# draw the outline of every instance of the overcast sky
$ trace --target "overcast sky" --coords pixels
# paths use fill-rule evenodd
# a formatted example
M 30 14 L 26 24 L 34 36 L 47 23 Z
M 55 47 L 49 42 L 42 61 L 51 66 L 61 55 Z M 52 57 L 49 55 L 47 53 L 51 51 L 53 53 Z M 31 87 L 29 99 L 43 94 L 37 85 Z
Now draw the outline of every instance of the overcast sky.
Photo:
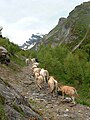
M 34 33 L 43 33 L 43 34 L 47 33 L 53 28 L 57 25 L 59 18 L 64 17 L 68 18 L 67 17 L 72 10 L 78 5 L 79 5 L 84 2 L 87 2 L 87 0 L 0 0 L 0 26 L 3 26 L 2 35 L 9 38 L 10 41 L 17 44 L 21 45 L 30 38 L 31 34 Z

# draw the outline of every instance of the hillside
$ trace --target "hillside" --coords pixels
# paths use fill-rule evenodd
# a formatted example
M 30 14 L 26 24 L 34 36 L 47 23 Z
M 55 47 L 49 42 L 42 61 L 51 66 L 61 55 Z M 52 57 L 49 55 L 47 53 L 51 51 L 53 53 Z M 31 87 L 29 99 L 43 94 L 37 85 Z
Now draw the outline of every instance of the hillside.
M 15 73 L 8 65 L 8 67 L 4 65 L 0 65 L 0 101 L 2 100 L 4 108 L 4 110 L 5 110 L 3 114 L 0 111 L 1 116 L 1 120 L 4 120 L 8 118 L 10 120 L 15 120 L 13 119 L 22 120 L 61 120 L 85 120 L 90 119 L 90 107 L 78 104 L 75 106 L 70 106 L 72 105 L 68 102 L 70 101 L 62 101 L 61 96 L 56 97 L 53 97 L 49 94 L 47 94 L 49 91 L 47 84 L 43 86 L 45 87 L 40 91 L 38 91 L 37 87 L 36 87 L 34 79 L 30 77 L 31 75 L 30 70 L 30 66 L 25 67 L 22 69 L 18 71 L 17 70 L 19 68 L 16 68 L 16 71 Z M 4 113 L 5 114 L 4 119 L 2 117 Z M 41 119 L 40 116 L 37 114 L 39 114 L 43 117 Z M 3 75 L 2 73 L 3 71 Z M 29 100 L 29 104 L 28 102 Z M 1 105 L 1 101 L 0 103 Z M 36 112 L 38 113 L 35 113 Z
M 23 50 L 17 45 L 9 41 L 10 40 L 1 36 L 0 37 L 0 46 L 2 46 L 6 48 L 9 53 L 10 59 L 10 64 L 6 65 L 0 63 L 0 114 L 1 120 L 16 120 L 14 119 L 21 120 L 65 120 L 89 120 L 90 118 L 90 33 L 89 35 L 90 29 L 89 30 L 90 25 L 90 2 L 87 2 L 75 7 L 75 9 L 68 14 L 70 15 L 66 18 L 60 18 L 58 24 L 54 29 L 49 32 L 49 34 L 44 36 L 42 41 L 40 35 L 40 41 L 36 43 L 32 50 Z M 31 58 L 35 57 L 39 60 L 41 69 L 42 68 L 44 68 L 48 70 L 50 74 L 54 76 L 58 82 L 60 82 L 66 85 L 70 85 L 75 87 L 78 91 L 79 97 L 76 101 L 77 101 L 77 105 L 76 106 L 72 106 L 72 104 L 68 101 L 62 101 L 61 96 L 55 96 L 53 97 L 49 94 L 48 93 L 49 89 L 47 84 L 44 85 L 42 90 L 40 91 L 37 89 L 34 78 L 31 75 L 31 66 L 26 66 L 25 63 L 25 59 L 27 58 Z M 27 41 L 26 48 L 27 47 L 29 42 L 30 42 L 30 46 L 33 42 L 31 38 L 31 41 Z M 38 41 L 36 39 L 34 35 L 34 42 Z
M 17 74 L 20 73 L 22 71 L 22 67 L 25 66 L 25 58 L 24 53 L 26 56 L 26 52 L 20 49 L 18 45 L 15 44 L 10 42 L 9 39 L 5 38 L 4 39 L 1 35 L 0 40 L 0 46 L 3 46 L 8 52 L 8 54 L 10 59 L 10 63 L 8 64 L 1 64 L 1 61 L 0 64 L 0 120 L 16 120 L 14 119 L 21 120 L 42 120 L 42 118 L 38 113 L 38 112 L 34 110 L 31 106 L 29 102 L 21 93 L 22 92 L 17 89 L 21 86 L 19 86 L 18 85 L 18 79 L 20 83 L 21 79 L 19 75 Z M 1 60 L 1 55 L 0 58 Z M 14 86 L 17 85 L 16 87 Z
M 9 65 L 8 66 L 4 64 L 0 64 L 0 119 L 3 120 L 16 120 L 14 119 L 21 120 L 69 120 L 85 120 L 90 119 L 90 106 L 85 106 L 90 104 L 88 103 L 90 99 L 89 93 L 84 93 L 85 89 L 82 89 L 83 85 L 84 84 L 79 85 L 80 89 L 78 88 L 78 92 L 80 93 L 80 92 L 83 93 L 83 95 L 87 95 L 89 96 L 85 97 L 85 102 L 82 94 L 80 94 L 80 99 L 78 100 L 77 101 L 78 104 L 74 106 L 70 103 L 69 104 L 70 101 L 65 100 L 63 101 L 61 96 L 59 94 L 58 98 L 57 96 L 52 97 L 49 93 L 49 89 L 47 84 L 44 84 L 43 88 L 40 92 L 36 86 L 34 78 L 31 75 L 31 66 L 26 66 L 25 63 L 25 59 L 27 56 L 34 55 L 32 52 L 28 51 L 24 51 L 19 48 L 18 47 L 18 46 L 14 44 L 9 42 L 10 41 L 5 38 L 1 38 L 0 44 L 6 48 L 9 52 L 11 61 Z M 57 63 L 61 64 L 57 60 L 58 60 L 57 57 L 61 57 L 62 58 L 66 56 L 67 54 L 67 48 L 65 52 L 65 48 L 58 48 L 54 49 L 46 48 L 47 50 L 46 54 L 45 52 L 43 57 L 43 51 L 44 47 L 37 53 L 40 55 L 38 55 L 40 62 L 41 66 L 46 63 L 46 65 L 42 67 L 45 67 L 48 63 L 48 71 L 51 72 L 49 73 L 58 77 L 60 72 L 58 71 L 61 70 L 62 69 L 60 65 L 58 68 Z M 54 54 L 53 55 L 55 56 L 51 59 L 50 55 Z M 70 72 L 69 77 L 73 77 L 71 73 Z M 64 71 L 62 71 L 63 74 L 62 74 L 64 78 Z M 50 51 L 49 52 L 53 51 L 51 52 L 53 53 L 48 53 L 48 50 Z M 86 88 L 88 92 L 89 89 L 90 88 Z M 62 50 L 63 49 L 65 53 L 64 54 Z M 47 55 L 49 55 L 49 60 L 47 56 Z M 86 83 L 84 87 L 88 85 Z M 70 81 L 69 79 L 69 81 L 65 81 L 68 82 L 69 83 Z M 75 84 L 77 84 L 78 80 L 77 81 Z M 11 51 L 14 50 L 15 52 Z M 64 83 L 65 80 L 63 80 Z M 86 105 L 82 105 L 85 104 L 87 104 Z M 60 56 L 62 55 L 63 57 Z M 43 59 L 41 60 L 42 57 Z M 70 62 L 71 63 L 74 61 Z M 70 78 L 71 79 L 72 81 L 72 78 Z M 79 103 L 81 102 L 82 104 Z M 61 54 L 60 52 L 61 50 Z
M 21 120 L 43 120 L 42 116 L 41 118 L 37 111 L 31 107 L 30 103 L 23 95 L 20 90 L 23 86 L 22 82 L 22 77 L 24 78 L 23 74 L 24 75 L 26 75 L 27 78 L 27 75 L 22 72 L 22 71 L 20 67 L 14 63 L 10 63 L 10 64 L 11 65 L 7 66 L 3 64 L 0 64 L 0 120 L 16 120 L 14 119 Z M 23 92 L 25 92 L 24 89 L 23 87 Z M 21 75 L 21 71 L 22 73 Z
M 90 33 L 89 35 L 90 29 L 90 2 L 86 2 L 82 3 L 82 4 L 75 7 L 75 9 L 70 12 L 68 17 L 66 18 L 60 18 L 58 24 L 48 33 L 44 39 L 43 44 L 47 44 L 45 45 L 52 44 L 50 45 L 55 46 L 60 45 L 65 43 L 65 44 L 69 45 L 70 48 L 73 49 L 79 44 L 80 44 L 78 47 L 81 45 L 81 46 L 85 45 L 84 46 L 87 44 L 90 44 L 89 37 L 90 39 Z
M 31 38 L 29 38 L 29 40 L 21 46 L 21 48 L 26 50 L 28 49 L 32 49 L 30 48 L 37 50 L 40 46 L 40 45 L 44 44 L 42 45 L 51 45 L 53 47 L 64 44 L 66 44 L 71 48 L 69 49 L 73 50 L 79 47 L 82 48 L 84 46 L 85 48 L 85 45 L 90 44 L 89 37 L 90 39 L 90 33 L 89 35 L 90 29 L 90 0 L 89 2 L 85 2 L 75 7 L 69 14 L 67 18 L 61 17 L 58 22 L 58 23 L 48 34 L 44 35 L 36 34 L 37 35 L 32 34 Z

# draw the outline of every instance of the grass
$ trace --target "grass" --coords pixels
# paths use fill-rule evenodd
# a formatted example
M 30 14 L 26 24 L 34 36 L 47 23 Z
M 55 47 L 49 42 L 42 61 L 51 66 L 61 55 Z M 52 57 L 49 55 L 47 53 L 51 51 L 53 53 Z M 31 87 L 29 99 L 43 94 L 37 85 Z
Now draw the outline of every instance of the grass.
M 88 106 L 90 107 L 90 100 L 84 99 L 80 99 L 82 100 L 77 100 L 77 103 Z
M 5 103 L 5 99 L 0 93 L 0 103 L 3 104 Z
M 39 103 L 34 100 L 30 99 L 29 101 L 32 108 L 34 112 L 35 112 L 42 116 L 44 111 L 42 110 L 38 110 L 43 107 L 39 104 Z
M 5 99 L 0 93 L 0 120 L 7 120 L 7 116 L 6 116 L 4 108 Z
M 21 67 L 24 67 L 25 65 L 25 61 L 20 59 L 18 56 L 11 56 L 11 59 L 14 63 L 15 65 L 15 63 Z
M 8 120 L 6 114 L 5 115 L 4 104 L 3 106 L 0 102 L 0 120 Z
M 13 103 L 13 108 L 22 115 L 25 116 L 25 114 L 21 107 L 17 104 L 15 103 Z

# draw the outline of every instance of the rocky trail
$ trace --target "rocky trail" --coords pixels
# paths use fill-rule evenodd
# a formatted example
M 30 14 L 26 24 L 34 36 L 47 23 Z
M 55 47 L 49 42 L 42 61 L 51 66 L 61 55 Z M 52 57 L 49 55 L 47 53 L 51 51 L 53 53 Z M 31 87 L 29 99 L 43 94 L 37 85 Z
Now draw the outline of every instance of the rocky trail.
M 27 100 L 29 100 L 31 106 L 42 116 L 43 116 L 43 120 L 90 120 L 90 107 L 79 104 L 78 104 L 74 106 L 68 101 L 62 101 L 60 94 L 57 98 L 57 96 L 52 97 L 49 93 L 48 95 L 49 89 L 47 84 L 44 85 L 42 90 L 40 92 L 36 86 L 35 81 L 33 77 L 31 77 L 31 73 L 30 66 L 26 66 L 28 67 L 25 67 L 20 71 L 17 73 L 12 74 L 9 70 L 2 67 L 2 70 L 0 70 L 0 77 L 4 78 L 2 79 L 7 79 L 14 88 L 18 90 L 20 94 L 24 96 Z M 3 71 L 3 75 L 2 73 Z

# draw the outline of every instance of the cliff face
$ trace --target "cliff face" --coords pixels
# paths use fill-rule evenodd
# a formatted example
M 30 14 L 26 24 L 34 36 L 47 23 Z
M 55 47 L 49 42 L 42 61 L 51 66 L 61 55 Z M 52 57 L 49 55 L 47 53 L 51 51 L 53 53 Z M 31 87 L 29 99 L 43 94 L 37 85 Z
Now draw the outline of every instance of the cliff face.
M 73 48 L 81 42 L 84 37 L 84 41 L 88 41 L 89 42 L 87 38 L 90 37 L 89 35 L 90 21 L 90 2 L 86 2 L 80 5 L 75 7 L 75 9 L 70 12 L 68 17 L 66 18 L 60 18 L 58 23 L 56 27 L 49 32 L 44 39 L 44 42 L 43 43 L 47 45 L 48 44 L 50 44 L 54 46 L 60 45 L 64 43 L 69 44 L 71 48 Z M 87 32 L 88 30 L 88 34 Z

